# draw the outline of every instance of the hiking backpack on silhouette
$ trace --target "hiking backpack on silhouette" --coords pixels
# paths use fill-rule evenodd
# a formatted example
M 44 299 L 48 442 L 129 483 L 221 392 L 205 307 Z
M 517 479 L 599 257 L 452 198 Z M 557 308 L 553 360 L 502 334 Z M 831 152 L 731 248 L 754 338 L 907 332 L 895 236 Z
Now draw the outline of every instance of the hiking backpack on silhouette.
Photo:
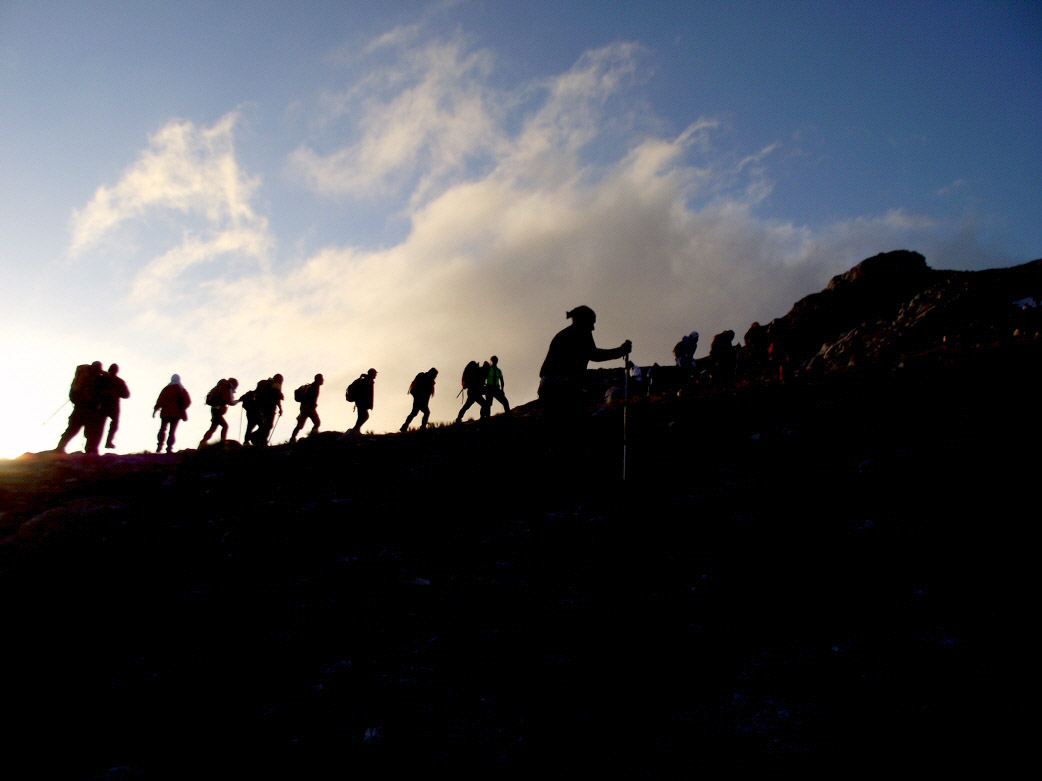
M 228 384 L 227 379 L 221 379 L 207 394 L 205 402 L 208 406 L 221 406 L 225 403 L 223 390 Z
M 69 398 L 74 404 L 81 404 L 92 400 L 91 366 L 87 364 L 83 364 L 76 367 L 74 378 L 70 387 Z
M 466 366 L 462 374 L 461 383 L 462 387 L 466 388 L 480 383 L 481 375 L 481 369 L 479 365 L 476 361 L 470 361 Z
M 363 392 L 363 386 L 366 381 L 367 375 L 362 375 L 348 386 L 346 390 L 345 397 L 348 402 L 357 402 Z
M 310 384 L 305 384 L 295 389 L 294 394 L 294 400 L 297 402 L 304 402 L 308 392 L 310 388 Z

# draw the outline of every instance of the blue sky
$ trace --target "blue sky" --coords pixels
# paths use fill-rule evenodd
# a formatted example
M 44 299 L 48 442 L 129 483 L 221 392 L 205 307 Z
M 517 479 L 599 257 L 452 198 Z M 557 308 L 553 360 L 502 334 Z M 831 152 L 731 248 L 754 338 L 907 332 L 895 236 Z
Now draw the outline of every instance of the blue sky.
M 433 417 L 452 419 L 459 372 L 468 359 L 499 354 L 513 403 L 534 398 L 538 366 L 567 309 L 584 302 L 598 310 L 598 342 L 609 346 L 631 337 L 637 362 L 668 362 L 674 341 L 694 328 L 704 336 L 782 315 L 793 302 L 868 255 L 897 248 L 918 249 L 933 268 L 970 269 L 1018 264 L 1042 255 L 1042 7 L 1035 3 L 972 2 L 642 2 L 263 3 L 0 2 L 0 236 L 0 330 L 7 369 L 0 407 L 0 457 L 54 447 L 66 414 L 40 425 L 63 401 L 76 363 L 118 361 L 133 393 L 124 410 L 120 452 L 147 449 L 154 441 L 151 404 L 171 373 L 179 372 L 197 400 L 178 442 L 192 447 L 208 423 L 203 398 L 216 379 L 235 374 L 245 386 L 280 371 L 292 389 L 320 371 L 328 378 L 320 406 L 326 428 L 344 430 L 353 418 L 342 387 L 371 365 L 381 370 L 372 430 L 395 431 L 409 409 L 405 389 L 414 373 L 435 365 L 442 371 Z

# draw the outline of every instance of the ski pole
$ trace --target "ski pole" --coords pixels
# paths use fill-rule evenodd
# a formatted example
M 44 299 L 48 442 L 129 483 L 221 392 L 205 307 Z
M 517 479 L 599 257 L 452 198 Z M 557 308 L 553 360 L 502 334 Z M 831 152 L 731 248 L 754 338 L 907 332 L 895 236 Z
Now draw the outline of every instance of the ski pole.
M 41 426 L 44 426 L 68 404 L 69 400 L 67 399 L 63 404 L 44 420 L 41 424 Z

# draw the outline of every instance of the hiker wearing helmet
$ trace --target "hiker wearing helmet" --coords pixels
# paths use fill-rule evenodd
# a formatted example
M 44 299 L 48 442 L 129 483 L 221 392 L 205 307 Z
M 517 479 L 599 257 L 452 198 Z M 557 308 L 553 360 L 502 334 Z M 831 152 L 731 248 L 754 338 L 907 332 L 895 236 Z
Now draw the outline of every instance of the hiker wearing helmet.
M 410 385 L 408 392 L 413 398 L 413 405 L 411 411 L 399 431 L 405 432 L 412 420 L 417 414 L 422 412 L 422 417 L 420 427 L 422 429 L 426 428 L 430 417 L 429 400 L 434 395 L 436 378 L 438 374 L 438 369 L 432 367 L 429 371 L 418 373 Z
M 175 440 L 176 428 L 181 420 L 187 421 L 187 409 L 191 403 L 189 394 L 182 384 L 178 374 L 173 374 L 170 383 L 162 390 L 157 399 L 153 412 L 153 418 L 156 412 L 160 412 L 161 426 L 157 436 L 157 453 L 162 450 L 165 442 L 167 453 L 171 453 Z
M 603 349 L 596 346 L 592 333 L 595 327 L 596 316 L 593 310 L 587 306 L 580 306 L 567 312 L 566 316 L 573 323 L 556 334 L 552 340 L 541 368 L 538 395 L 546 411 L 548 418 L 556 422 L 577 413 L 582 400 L 582 383 L 589 361 L 605 361 L 623 357 L 631 351 L 633 345 L 628 339 L 617 348 Z
M 206 432 L 199 444 L 199 448 L 203 447 L 218 427 L 221 429 L 220 442 L 226 442 L 228 425 L 224 417 L 229 407 L 242 402 L 233 398 L 239 382 L 234 378 L 220 379 L 213 389 L 207 394 L 206 402 L 211 408 L 211 426 Z
M 294 397 L 300 404 L 300 409 L 297 419 L 297 423 L 290 437 L 290 442 L 295 442 L 298 434 L 304 426 L 306 421 L 310 419 L 313 423 L 313 427 L 309 435 L 317 432 L 320 425 L 320 419 L 317 413 L 317 404 L 320 388 L 324 383 L 324 378 L 322 374 L 316 374 L 313 382 L 300 387 L 294 392 Z

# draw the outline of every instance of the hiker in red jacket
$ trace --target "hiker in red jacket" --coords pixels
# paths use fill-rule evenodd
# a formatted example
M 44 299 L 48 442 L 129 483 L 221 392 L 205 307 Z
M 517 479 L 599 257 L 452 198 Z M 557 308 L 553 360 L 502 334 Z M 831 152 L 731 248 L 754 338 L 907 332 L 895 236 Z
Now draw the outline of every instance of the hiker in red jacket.
M 162 451 L 165 439 L 167 453 L 171 453 L 175 438 L 176 428 L 181 420 L 187 421 L 187 409 L 191 403 L 190 395 L 181 383 L 179 375 L 174 373 L 171 377 L 170 383 L 160 392 L 154 408 L 153 417 L 159 411 L 161 419 L 161 426 L 157 438 L 157 453 Z M 169 435 L 166 434 L 169 427 Z

